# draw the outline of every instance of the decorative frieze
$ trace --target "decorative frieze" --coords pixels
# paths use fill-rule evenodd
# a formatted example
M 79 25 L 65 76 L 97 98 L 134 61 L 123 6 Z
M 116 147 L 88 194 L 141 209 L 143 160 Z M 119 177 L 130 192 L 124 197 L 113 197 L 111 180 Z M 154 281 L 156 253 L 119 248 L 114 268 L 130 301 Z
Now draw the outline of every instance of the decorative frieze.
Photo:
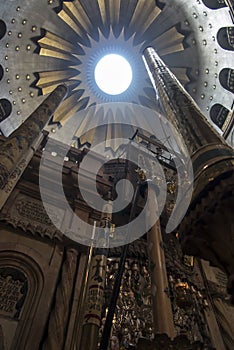
M 50 215 L 53 219 L 53 222 L 51 220 L 48 216 L 45 210 L 41 201 L 28 197 L 20 193 L 15 200 L 9 208 L 5 208 L 0 214 L 0 220 L 12 225 L 16 228 L 18 227 L 24 230 L 32 233 L 33 235 L 38 234 L 42 237 L 47 237 L 51 239 L 56 238 L 60 240 L 62 239 L 62 233 L 55 227 L 53 223 L 61 225 L 65 214 L 63 209 L 51 205 L 48 210 L 50 210 Z
M 17 201 L 15 205 L 18 212 L 22 217 L 30 219 L 30 220 L 39 222 L 48 225 L 52 225 L 52 223 L 45 210 L 41 202 L 32 201 L 32 199 L 28 200 L 21 199 Z M 53 218 L 53 222 L 58 222 L 59 218 L 56 212 L 52 210 L 51 209 L 50 214 Z

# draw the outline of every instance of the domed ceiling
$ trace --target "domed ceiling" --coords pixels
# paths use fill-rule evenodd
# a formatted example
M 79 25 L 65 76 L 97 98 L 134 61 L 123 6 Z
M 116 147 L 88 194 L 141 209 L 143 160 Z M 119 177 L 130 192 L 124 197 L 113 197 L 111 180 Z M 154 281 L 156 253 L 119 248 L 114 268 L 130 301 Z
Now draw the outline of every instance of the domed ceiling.
M 229 9 L 224 1 L 208 0 L 163 0 L 75 0 L 71 1 L 53 0 L 18 0 L 1 2 L 0 33 L 0 85 L 1 120 L 0 125 L 2 134 L 7 136 L 23 122 L 58 84 L 65 83 L 69 88 L 68 96 L 58 108 L 49 127 L 50 130 L 62 125 L 77 111 L 100 103 L 120 101 L 131 102 L 152 108 L 158 108 L 154 91 L 142 59 L 142 50 L 148 46 L 153 46 L 198 104 L 205 115 L 210 121 L 210 112 L 213 107 L 220 105 L 228 111 L 233 109 L 233 74 L 233 24 Z M 133 69 L 133 82 L 125 93 L 115 96 L 107 95 L 99 89 L 94 79 L 95 65 L 101 57 L 109 53 L 119 53 L 127 58 Z M 225 84 L 229 76 L 229 85 Z M 226 36 L 229 41 L 225 44 Z

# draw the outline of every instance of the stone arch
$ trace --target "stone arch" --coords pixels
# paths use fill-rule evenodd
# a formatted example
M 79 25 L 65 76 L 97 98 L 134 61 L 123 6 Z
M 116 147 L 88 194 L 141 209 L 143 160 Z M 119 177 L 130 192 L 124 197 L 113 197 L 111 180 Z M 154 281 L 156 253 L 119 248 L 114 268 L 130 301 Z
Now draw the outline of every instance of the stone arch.
M 34 316 L 37 310 L 44 282 L 42 271 L 37 261 L 33 259 L 27 251 L 27 247 L 20 246 L 14 247 L 9 244 L 2 244 L 0 252 L 0 277 L 1 285 L 3 294 L 2 303 L 0 306 L 0 322 L 4 339 L 11 347 L 9 348 L 20 349 L 25 348 L 25 344 L 32 325 Z
M 12 105 L 10 101 L 7 99 L 4 98 L 0 99 L 0 122 L 2 122 L 4 120 L 11 114 L 12 110 Z
M 7 28 L 5 22 L 2 20 L 0 20 L 0 40 L 5 36 Z
M 223 126 L 226 120 L 229 113 L 229 111 L 227 108 L 220 104 L 216 104 L 212 106 L 210 112 L 210 117 L 213 122 L 222 130 L 223 130 Z
M 219 76 L 220 84 L 227 90 L 234 93 L 234 69 L 229 68 L 225 68 L 221 70 Z
M 220 28 L 217 34 L 217 40 L 219 44 L 223 49 L 231 51 L 234 51 L 234 27 L 223 27 L 221 28 Z
M 205 6 L 206 6 L 211 9 L 215 9 L 213 10 L 219 9 L 224 7 L 228 7 L 227 6 L 225 2 L 225 0 L 202 0 Z
M 4 75 L 4 71 L 2 65 L 0 65 L 0 81 L 1 81 Z

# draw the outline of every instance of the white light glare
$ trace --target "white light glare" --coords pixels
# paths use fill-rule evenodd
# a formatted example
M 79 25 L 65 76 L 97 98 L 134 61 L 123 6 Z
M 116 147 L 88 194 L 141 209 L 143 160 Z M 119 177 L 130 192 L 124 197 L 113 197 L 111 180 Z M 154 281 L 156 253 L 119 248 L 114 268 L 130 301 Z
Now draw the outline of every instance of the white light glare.
M 94 74 L 96 83 L 101 90 L 106 93 L 110 95 L 118 95 L 126 91 L 130 85 L 132 80 L 132 70 L 130 65 L 128 61 L 124 57 L 117 54 L 108 54 L 99 60 L 95 68 Z

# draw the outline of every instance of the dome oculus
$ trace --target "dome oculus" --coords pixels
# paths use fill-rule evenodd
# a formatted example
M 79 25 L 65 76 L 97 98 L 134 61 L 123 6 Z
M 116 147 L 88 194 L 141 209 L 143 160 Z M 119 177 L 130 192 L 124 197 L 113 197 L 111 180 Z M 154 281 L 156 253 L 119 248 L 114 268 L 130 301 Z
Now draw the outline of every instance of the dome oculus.
M 108 54 L 100 59 L 95 68 L 94 75 L 95 80 L 98 87 L 105 93 L 111 95 L 118 95 L 126 91 L 129 87 L 132 81 L 132 69 L 129 63 L 123 56 L 116 54 Z

